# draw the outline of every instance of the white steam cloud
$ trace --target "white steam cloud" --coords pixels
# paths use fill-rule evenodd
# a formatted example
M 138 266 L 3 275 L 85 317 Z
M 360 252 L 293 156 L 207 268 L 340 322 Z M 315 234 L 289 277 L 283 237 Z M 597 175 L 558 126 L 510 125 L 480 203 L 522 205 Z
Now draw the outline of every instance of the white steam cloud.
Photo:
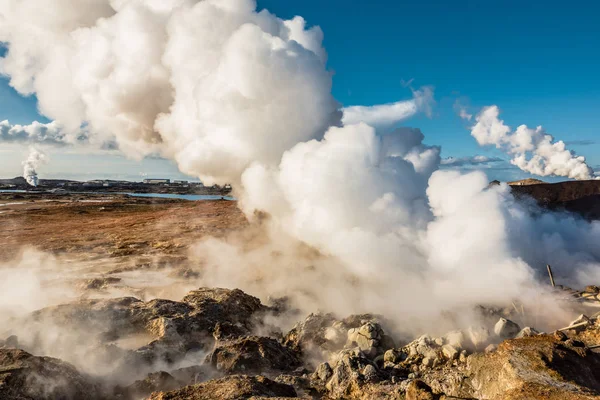
M 38 176 L 37 169 L 43 164 L 47 162 L 47 157 L 45 153 L 33 147 L 30 147 L 28 156 L 26 160 L 22 162 L 23 168 L 23 176 L 26 180 L 28 184 L 35 187 L 38 186 Z
M 504 304 L 516 297 L 539 305 L 536 269 L 550 262 L 565 282 L 578 282 L 579 273 L 598 276 L 600 226 L 560 214 L 536 219 L 514 200 L 507 185 L 487 189 L 488 179 L 481 171 L 465 175 L 452 171 L 439 171 L 440 147 L 424 145 L 421 130 L 408 128 L 386 129 L 419 112 L 428 113 L 434 97 L 430 88 L 415 91 L 411 100 L 381 106 L 340 108 L 331 94 L 332 81 L 322 44 L 323 34 L 318 27 L 307 28 L 304 19 L 282 20 L 264 10 L 257 13 L 254 0 L 79 0 L 5 0 L 0 6 L 0 41 L 7 42 L 9 51 L 0 65 L 13 86 L 23 94 L 36 93 L 42 113 L 63 123 L 66 132 L 75 132 L 85 125 L 92 136 L 115 138 L 121 150 L 138 157 L 156 152 L 175 160 L 183 172 L 197 176 L 205 182 L 233 183 L 245 215 L 263 223 L 264 235 L 251 244 L 210 238 L 197 246 L 197 256 L 204 258 L 202 285 L 239 287 L 257 295 L 289 295 L 305 310 L 325 309 L 341 312 L 380 312 L 400 321 L 421 318 L 429 323 L 444 310 L 458 310 L 482 303 Z M 497 118 L 497 107 L 480 114 L 472 134 L 483 144 L 494 144 L 513 154 L 515 164 L 545 173 L 584 178 L 592 173 L 582 161 L 540 132 L 520 127 L 514 135 Z
M 472 127 L 471 134 L 481 146 L 492 145 L 505 152 L 512 157 L 511 163 L 524 171 L 541 176 L 561 176 L 579 180 L 594 179 L 594 170 L 586 164 L 585 157 L 576 155 L 568 149 L 563 141 L 556 141 L 539 126 L 533 129 L 521 124 L 514 132 L 498 118 L 500 111 L 496 105 L 484 108 L 476 117 L 476 124 Z
M 342 121 L 345 125 L 349 125 L 363 122 L 371 126 L 378 128 L 389 128 L 398 123 L 422 111 L 428 115 L 431 115 L 431 107 L 434 102 L 433 95 L 433 89 L 430 87 L 425 87 L 419 90 L 413 91 L 414 99 L 406 101 L 400 101 L 388 104 L 369 106 L 351 106 L 343 109 L 343 114 Z

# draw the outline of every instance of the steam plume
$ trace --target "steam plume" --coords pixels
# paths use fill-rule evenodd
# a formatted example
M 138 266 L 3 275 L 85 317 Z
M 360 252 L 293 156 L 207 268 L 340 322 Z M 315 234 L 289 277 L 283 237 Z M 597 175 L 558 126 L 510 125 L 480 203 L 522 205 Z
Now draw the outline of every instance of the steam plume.
M 331 94 L 331 74 L 326 68 L 321 29 L 307 26 L 301 17 L 285 21 L 266 11 L 257 12 L 252 0 L 112 0 L 5 0 L 0 6 L 0 40 L 8 43 L 8 52 L 0 67 L 22 94 L 37 93 L 41 112 L 61 122 L 69 133 L 86 124 L 91 136 L 113 136 L 122 150 L 134 157 L 157 152 L 176 161 L 183 172 L 200 177 L 205 182 L 233 182 L 243 210 L 249 218 L 262 223 L 261 243 L 207 239 L 195 248 L 207 264 L 200 284 L 239 287 L 258 295 L 291 295 L 306 312 L 318 308 L 341 312 L 380 312 L 400 321 L 430 322 L 443 310 L 460 310 L 481 303 L 502 304 L 517 297 L 536 305 L 540 290 L 534 278 L 537 268 L 551 261 L 566 282 L 578 282 L 578 273 L 597 274 L 600 255 L 592 238 L 598 239 L 599 226 L 560 214 L 534 219 L 524 207 L 514 202 L 507 185 L 487 189 L 488 179 L 481 171 L 463 175 L 453 171 L 438 171 L 441 148 L 425 144 L 421 130 L 408 128 L 393 129 L 397 123 L 418 112 L 428 113 L 434 96 L 427 87 L 413 93 L 413 98 L 382 106 L 341 108 Z M 473 134 L 482 143 L 506 148 L 520 167 L 581 178 L 590 176 L 589 166 L 539 131 L 521 127 L 512 136 L 492 108 L 479 115 Z M 528 151 L 535 155 L 531 160 L 523 160 Z M 568 162 L 566 169 L 559 168 L 560 160 Z
M 494 105 L 483 109 L 476 117 L 477 123 L 473 126 L 471 134 L 481 146 L 493 145 L 507 153 L 512 157 L 511 163 L 524 171 L 541 176 L 562 176 L 579 180 L 593 179 L 594 173 L 593 169 L 586 164 L 585 157 L 576 155 L 568 149 L 563 141 L 555 141 L 553 137 L 545 133 L 541 126 L 533 129 L 521 124 L 514 132 L 498 118 L 500 111 L 498 107 Z
M 28 158 L 23 162 L 23 176 L 26 180 L 29 185 L 36 187 L 38 184 L 38 176 L 37 171 L 38 167 L 47 161 L 46 154 L 39 150 L 33 147 L 30 147 Z

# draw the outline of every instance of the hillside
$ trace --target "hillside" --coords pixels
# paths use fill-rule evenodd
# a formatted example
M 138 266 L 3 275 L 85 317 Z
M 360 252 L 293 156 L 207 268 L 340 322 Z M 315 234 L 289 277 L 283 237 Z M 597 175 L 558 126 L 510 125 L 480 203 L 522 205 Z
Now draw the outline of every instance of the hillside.
M 510 183 L 513 192 L 518 197 L 523 196 L 527 196 L 531 197 L 537 201 L 539 205 L 554 210 L 558 210 L 563 209 L 577 213 L 589 219 L 600 219 L 600 181 L 568 181 L 556 183 L 523 184 L 515 183 Z

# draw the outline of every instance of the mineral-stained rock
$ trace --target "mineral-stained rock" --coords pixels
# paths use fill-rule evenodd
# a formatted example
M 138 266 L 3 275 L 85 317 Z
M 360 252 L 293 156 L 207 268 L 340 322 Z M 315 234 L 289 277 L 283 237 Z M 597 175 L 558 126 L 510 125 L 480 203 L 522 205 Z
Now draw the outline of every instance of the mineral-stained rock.
M 56 399 L 67 400 L 73 400 L 100 399 L 98 387 L 81 374 L 71 365 L 54 358 L 46 357 L 37 357 L 18 349 L 0 349 L 0 400 L 52 400 Z
M 216 348 L 207 358 L 211 365 L 220 371 L 227 373 L 247 373 L 251 371 L 257 373 L 275 371 L 292 371 L 300 365 L 300 361 L 293 352 L 272 338 L 251 336 L 247 337 L 223 344 Z
M 573 400 L 599 398 L 600 388 L 600 356 L 580 347 L 572 347 L 548 334 L 505 341 L 499 345 L 498 350 L 489 354 L 478 354 L 470 356 L 468 360 L 468 372 L 473 390 L 472 397 L 497 400 L 536 399 L 566 399 Z
M 238 400 L 254 398 L 297 398 L 296 392 L 292 386 L 276 382 L 262 376 L 233 375 L 224 378 L 213 380 L 203 383 L 197 385 L 189 386 L 174 391 L 153 393 L 149 400 Z
M 494 331 L 496 335 L 503 339 L 513 338 L 520 332 L 520 327 L 515 323 L 505 318 L 500 318 L 494 327 Z

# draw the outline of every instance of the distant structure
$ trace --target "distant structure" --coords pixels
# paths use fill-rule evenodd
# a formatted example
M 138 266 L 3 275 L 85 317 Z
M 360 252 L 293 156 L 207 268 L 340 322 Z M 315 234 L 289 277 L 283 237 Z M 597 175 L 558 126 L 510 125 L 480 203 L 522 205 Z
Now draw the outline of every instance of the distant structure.
M 188 181 L 186 180 L 174 180 L 173 183 L 176 184 L 184 185 L 188 184 Z
M 143 182 L 145 184 L 170 184 L 170 179 L 156 179 L 152 178 L 150 179 L 144 179 Z

